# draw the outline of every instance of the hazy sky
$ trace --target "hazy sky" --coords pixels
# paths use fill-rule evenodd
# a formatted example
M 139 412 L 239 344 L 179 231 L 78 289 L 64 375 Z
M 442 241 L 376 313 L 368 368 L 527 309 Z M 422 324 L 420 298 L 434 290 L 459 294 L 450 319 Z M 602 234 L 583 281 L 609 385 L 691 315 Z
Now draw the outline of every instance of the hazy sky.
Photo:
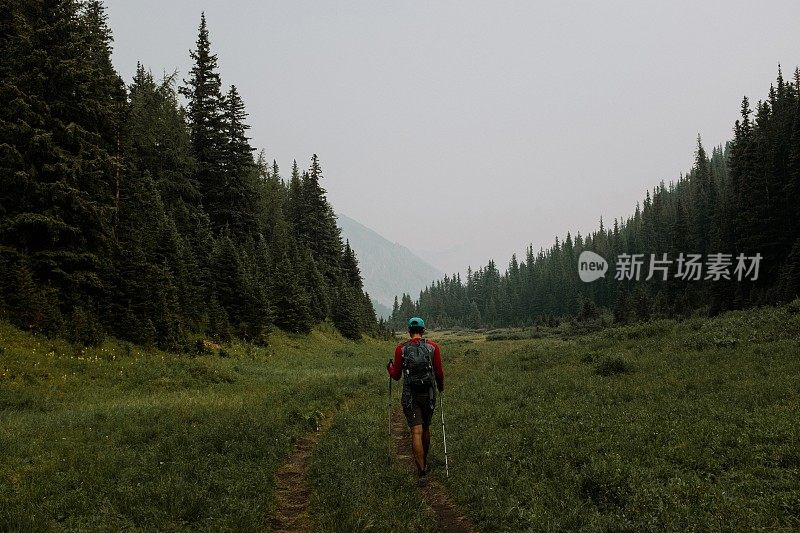
M 453 271 L 483 264 L 493 256 L 502 268 L 514 251 L 550 245 L 556 235 L 593 229 L 599 220 L 629 215 L 648 187 L 674 179 L 690 166 L 698 132 L 708 147 L 729 140 L 742 96 L 764 99 L 780 62 L 788 78 L 800 60 L 800 1 L 694 1 L 410 2 L 406 1 L 106 0 L 115 40 L 114 63 L 129 82 L 139 60 L 156 74 L 176 70 L 185 78 L 201 12 L 206 11 L 213 50 L 218 54 L 223 84 L 236 84 L 248 108 L 253 144 L 277 160 L 286 176 L 294 157 L 305 168 L 312 152 L 320 156 L 326 178 L 324 183 L 334 207 L 391 239 L 404 244 L 443 270 Z

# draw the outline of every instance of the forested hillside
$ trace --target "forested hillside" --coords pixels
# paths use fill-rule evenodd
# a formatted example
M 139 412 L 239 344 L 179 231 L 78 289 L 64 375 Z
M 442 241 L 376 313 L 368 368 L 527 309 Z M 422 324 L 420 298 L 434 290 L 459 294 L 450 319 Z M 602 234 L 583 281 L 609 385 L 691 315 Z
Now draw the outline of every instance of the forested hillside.
M 296 162 L 284 181 L 276 163 L 254 155 L 248 136 L 247 111 L 235 85 L 223 86 L 204 15 L 192 55 L 193 67 L 183 81 L 176 73 L 157 80 L 142 64 L 127 86 L 110 63 L 112 38 L 101 1 L 55 0 L 47 3 L 13 0 L 0 7 L 0 316 L 27 330 L 66 337 L 87 344 L 98 344 L 105 334 L 170 349 L 185 348 L 189 333 L 203 333 L 222 341 L 234 336 L 259 342 L 272 325 L 290 332 L 307 332 L 316 323 L 330 319 L 347 338 L 378 328 L 370 299 L 364 292 L 355 253 L 342 242 L 333 211 L 326 198 L 321 162 L 315 154 L 304 171 Z
M 443 273 L 400 244 L 389 241 L 374 231 L 349 217 L 339 214 L 337 219 L 343 235 L 356 252 L 364 281 L 364 287 L 368 291 L 374 302 L 378 302 L 376 309 L 380 306 L 390 309 L 395 295 L 403 292 L 416 293 L 433 281 L 442 277 Z
M 780 69 L 775 83 L 770 86 L 768 97 L 752 109 L 747 98 L 742 99 L 741 118 L 735 122 L 733 139 L 724 147 L 713 148 L 710 158 L 699 139 L 692 169 L 676 181 L 656 186 L 627 220 L 615 220 L 609 228 L 601 219 L 599 228 L 588 235 L 568 234 L 547 249 L 528 248 L 525 258 L 513 256 L 502 274 L 494 261 L 465 276 L 448 276 L 425 289 L 416 303 L 406 294 L 393 311 L 394 325 L 400 328 L 404 318 L 418 312 L 437 326 L 467 325 L 473 327 L 520 325 L 570 315 L 593 319 L 601 307 L 613 310 L 616 321 L 624 322 L 658 316 L 679 316 L 699 312 L 713 314 L 726 310 L 790 301 L 800 293 L 800 73 L 796 69 L 793 81 L 785 81 Z M 578 277 L 578 257 L 583 250 L 591 250 L 612 262 L 621 254 L 654 254 L 673 262 L 666 280 L 660 274 L 647 281 L 647 262 L 640 281 L 616 278 L 613 263 L 607 276 L 592 283 L 584 283 Z M 725 254 L 730 279 L 707 279 L 704 271 L 697 281 L 676 276 L 680 254 L 700 254 L 704 260 L 716 254 Z M 741 280 L 734 273 L 739 253 L 749 259 L 761 255 L 758 275 Z

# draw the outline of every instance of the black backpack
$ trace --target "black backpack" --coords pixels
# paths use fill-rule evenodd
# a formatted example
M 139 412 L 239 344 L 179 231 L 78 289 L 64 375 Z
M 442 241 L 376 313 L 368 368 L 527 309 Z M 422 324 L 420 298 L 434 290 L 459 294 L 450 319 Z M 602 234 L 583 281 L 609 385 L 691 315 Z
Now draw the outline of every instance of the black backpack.
M 433 368 L 433 358 L 434 348 L 424 339 L 420 339 L 418 343 L 406 342 L 403 349 L 403 365 L 404 383 L 415 390 L 422 390 L 431 388 L 435 382 L 435 376 Z

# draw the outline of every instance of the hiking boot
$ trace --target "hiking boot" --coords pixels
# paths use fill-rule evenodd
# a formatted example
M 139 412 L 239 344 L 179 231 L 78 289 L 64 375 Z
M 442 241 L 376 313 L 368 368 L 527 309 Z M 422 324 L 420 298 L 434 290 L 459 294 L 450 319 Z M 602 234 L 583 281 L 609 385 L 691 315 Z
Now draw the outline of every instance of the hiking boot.
M 422 474 L 424 475 L 419 476 L 418 481 L 418 486 L 422 487 L 426 487 L 428 483 L 428 480 L 427 475 Z

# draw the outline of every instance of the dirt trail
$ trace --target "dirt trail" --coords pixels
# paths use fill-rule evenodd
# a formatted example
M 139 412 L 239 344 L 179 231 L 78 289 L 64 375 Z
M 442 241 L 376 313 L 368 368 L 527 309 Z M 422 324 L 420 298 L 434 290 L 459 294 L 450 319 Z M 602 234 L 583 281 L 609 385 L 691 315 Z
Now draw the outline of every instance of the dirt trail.
M 309 432 L 300 439 L 296 445 L 294 450 L 283 465 L 278 470 L 276 476 L 276 506 L 275 513 L 271 520 L 271 526 L 274 531 L 285 532 L 311 532 L 312 526 L 308 508 L 311 492 L 308 484 L 307 475 L 309 463 L 314 446 L 322 435 L 331 425 L 332 417 L 328 416 L 319 423 L 317 431 Z
M 435 513 L 438 524 L 438 531 L 451 533 L 473 533 L 477 530 L 468 519 L 461 513 L 448 496 L 443 486 L 431 477 L 428 481 L 427 486 L 419 488 L 427 502 Z M 392 437 L 395 454 L 398 460 L 416 475 L 416 468 L 411 450 L 410 435 L 404 417 L 400 411 L 394 411 L 392 419 Z

